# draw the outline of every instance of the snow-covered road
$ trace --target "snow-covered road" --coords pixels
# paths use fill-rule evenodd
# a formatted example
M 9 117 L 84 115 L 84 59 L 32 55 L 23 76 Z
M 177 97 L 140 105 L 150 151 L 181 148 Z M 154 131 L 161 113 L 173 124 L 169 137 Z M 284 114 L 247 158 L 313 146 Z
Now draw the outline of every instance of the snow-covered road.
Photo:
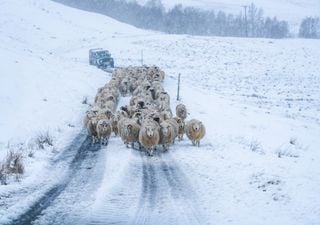
M 118 146 L 120 141 L 115 139 L 110 141 L 110 145 L 102 148 L 98 145 L 92 145 L 89 139 L 84 139 L 83 132 L 72 143 L 84 141 L 80 146 L 75 144 L 69 147 L 78 148 L 72 150 L 75 154 L 71 162 L 66 176 L 62 181 L 51 188 L 27 211 L 9 224 L 138 224 L 204 224 L 205 218 L 198 203 L 196 191 L 192 186 L 192 182 L 187 177 L 170 152 L 163 153 L 160 148 L 154 157 L 149 157 L 142 151 L 133 149 L 129 150 L 124 147 L 119 149 Z

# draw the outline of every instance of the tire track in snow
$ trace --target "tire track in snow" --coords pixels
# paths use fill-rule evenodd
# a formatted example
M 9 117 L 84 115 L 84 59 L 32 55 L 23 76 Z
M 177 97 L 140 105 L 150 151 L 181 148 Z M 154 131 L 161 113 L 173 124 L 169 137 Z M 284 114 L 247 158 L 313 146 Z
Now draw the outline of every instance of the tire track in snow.
M 203 224 L 203 217 L 200 213 L 196 195 L 192 188 L 191 184 L 183 172 L 171 156 L 170 153 L 167 153 L 164 160 L 160 155 L 161 160 L 160 164 L 160 168 L 163 173 L 166 180 L 168 184 L 168 188 L 171 195 L 173 199 L 174 207 L 179 212 L 176 212 L 183 216 L 179 217 L 184 221 L 180 221 L 180 224 L 199 224 L 199 225 Z
M 109 165 L 107 168 L 106 174 L 108 179 L 115 179 L 115 182 L 107 182 L 108 187 L 102 186 L 102 194 L 97 201 L 96 205 L 92 207 L 90 212 L 88 213 L 87 224 L 93 225 L 112 224 L 131 224 L 130 219 L 134 213 L 136 208 L 139 207 L 139 199 L 143 197 L 139 196 L 141 185 L 141 178 L 143 175 L 143 165 L 140 158 L 137 154 L 129 152 L 125 153 L 119 153 L 119 151 L 129 151 L 126 149 L 117 149 L 116 146 L 111 146 L 115 148 L 107 152 L 107 159 L 114 161 L 119 160 L 123 157 L 127 159 L 127 161 L 120 163 L 119 166 L 124 168 L 119 168 L 123 172 L 114 171 L 114 175 Z M 147 196 L 142 198 L 148 198 Z
M 138 208 L 135 214 L 132 224 L 141 225 L 139 224 L 143 225 L 150 224 L 150 219 L 152 212 L 156 206 L 157 202 L 158 184 L 156 178 L 156 173 L 153 163 L 144 153 L 145 152 L 140 152 L 140 156 L 142 164 L 142 172 L 141 183 L 142 183 L 140 195 L 139 200 Z
M 188 180 L 177 164 L 169 154 L 157 154 L 151 158 L 141 154 L 143 165 L 142 186 L 139 203 L 139 207 L 137 211 L 132 224 L 154 224 L 202 224 L 202 216 L 197 208 L 197 199 Z
M 54 201 L 66 188 L 69 184 L 75 174 L 76 174 L 80 171 L 80 167 L 88 155 L 89 152 L 94 152 L 99 150 L 100 146 L 96 145 L 92 145 L 90 140 L 86 134 L 83 129 L 79 134 L 73 141 L 70 145 L 64 152 L 57 160 L 53 161 L 53 164 L 57 164 L 60 160 L 63 161 L 68 159 L 73 156 L 72 160 L 69 165 L 67 174 L 66 174 L 64 179 L 59 183 L 55 185 L 43 194 L 43 196 L 39 199 L 24 213 L 16 219 L 15 219 L 9 224 L 13 225 L 17 225 L 22 224 L 22 225 L 31 224 L 35 222 L 38 218 Z

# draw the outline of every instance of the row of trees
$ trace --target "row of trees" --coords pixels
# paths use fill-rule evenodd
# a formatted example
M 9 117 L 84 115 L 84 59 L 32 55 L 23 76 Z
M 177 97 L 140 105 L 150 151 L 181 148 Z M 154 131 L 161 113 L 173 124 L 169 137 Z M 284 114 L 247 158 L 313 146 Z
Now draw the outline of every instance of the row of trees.
M 320 38 L 320 18 L 318 17 L 313 18 L 311 17 L 306 17 L 302 22 L 300 26 L 299 35 L 300 37 L 307 38 Z
M 135 1 L 117 0 L 54 0 L 74 7 L 100 13 L 114 18 L 120 21 L 131 24 L 140 28 L 156 30 L 174 34 L 208 35 L 219 36 L 252 37 L 283 38 L 289 36 L 289 27 L 287 21 L 279 21 L 275 16 L 274 18 L 264 17 L 262 9 L 258 9 L 253 3 L 237 15 L 231 14 L 227 14 L 222 11 L 207 11 L 201 10 L 191 7 L 182 7 L 182 5 L 177 5 L 168 11 L 164 9 L 161 0 L 150 0 L 146 5 L 142 6 Z

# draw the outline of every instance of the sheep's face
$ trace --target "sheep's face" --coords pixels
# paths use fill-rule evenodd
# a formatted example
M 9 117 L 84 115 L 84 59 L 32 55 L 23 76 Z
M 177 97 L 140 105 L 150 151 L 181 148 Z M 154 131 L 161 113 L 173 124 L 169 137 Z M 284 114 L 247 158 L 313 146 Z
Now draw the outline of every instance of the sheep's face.
M 109 110 L 108 109 L 105 113 L 105 115 L 109 118 L 113 117 L 112 116 L 112 112 Z
M 133 127 L 130 123 L 126 128 L 125 130 L 125 134 L 128 135 L 132 132 Z
M 170 132 L 170 127 L 168 126 L 164 126 L 166 127 L 162 127 L 161 130 L 163 135 L 165 136 L 169 136 Z
M 200 131 L 200 124 L 199 123 L 195 123 L 194 125 L 193 123 L 193 130 L 197 132 Z
M 185 126 L 183 122 L 181 121 L 182 122 L 178 123 L 180 129 L 183 129 Z
M 153 137 L 154 135 L 154 129 L 151 127 L 146 127 L 146 133 L 148 137 Z
M 99 121 L 99 126 L 101 130 L 106 131 L 108 128 L 108 123 L 105 121 Z

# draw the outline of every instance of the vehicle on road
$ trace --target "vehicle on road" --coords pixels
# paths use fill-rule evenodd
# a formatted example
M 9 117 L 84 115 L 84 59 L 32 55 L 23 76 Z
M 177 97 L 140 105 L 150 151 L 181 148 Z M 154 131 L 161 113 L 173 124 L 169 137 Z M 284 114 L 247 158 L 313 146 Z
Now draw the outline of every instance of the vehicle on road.
M 99 68 L 103 69 L 110 68 L 114 68 L 114 60 L 109 51 L 101 48 L 97 48 L 95 49 L 90 49 L 89 52 L 89 64 L 92 65 L 96 66 Z

